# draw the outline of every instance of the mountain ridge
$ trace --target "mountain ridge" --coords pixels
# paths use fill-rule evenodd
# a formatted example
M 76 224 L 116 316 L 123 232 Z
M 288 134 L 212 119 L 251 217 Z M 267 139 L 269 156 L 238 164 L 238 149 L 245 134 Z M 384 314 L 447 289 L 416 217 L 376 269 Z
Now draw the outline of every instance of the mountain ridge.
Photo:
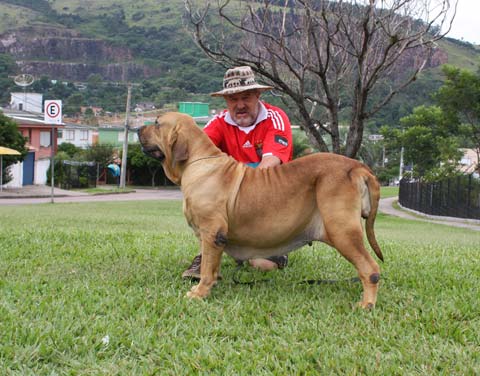
M 33 2 L 26 0 L 0 0 L 0 6 L 10 8 L 10 16 L 4 16 L 4 20 L 13 17 L 12 12 L 15 8 L 21 15 L 27 8 L 31 13 L 31 18 L 12 29 L 0 31 L 0 53 L 10 54 L 17 62 L 24 73 L 55 75 L 59 78 L 80 81 L 86 80 L 89 70 L 94 74 L 100 74 L 104 79 L 112 81 L 141 80 L 176 71 L 181 66 L 196 62 L 203 58 L 203 66 L 212 66 L 198 49 L 183 27 L 182 15 L 184 10 L 183 0 L 169 0 L 159 3 L 149 0 L 141 0 L 133 4 L 125 0 L 116 1 L 110 0 L 86 1 L 79 5 L 69 0 L 57 0 L 53 1 L 39 0 Z M 449 49 L 445 49 L 447 42 L 440 42 L 437 50 L 430 62 L 429 68 L 434 68 L 446 63 L 454 63 L 450 56 L 459 56 L 465 60 L 480 60 L 480 51 L 472 45 L 471 52 L 475 57 L 463 55 L 462 49 L 468 48 L 468 44 L 448 38 L 450 44 Z M 211 88 L 193 87 L 199 91 L 208 92 Z M 79 69 L 77 75 L 71 67 L 77 62 Z M 405 60 L 413 60 L 407 56 Z
M 154 101 L 159 105 L 173 100 L 198 100 L 221 87 L 224 68 L 209 60 L 195 44 L 190 34 L 185 30 L 183 15 L 184 9 L 183 0 L 167 0 L 159 2 L 152 0 L 139 0 L 134 3 L 127 0 L 86 0 L 79 3 L 72 0 L 0 0 L 0 53 L 12 56 L 20 72 L 33 74 L 37 79 L 47 75 L 51 79 L 78 82 L 86 82 L 90 76 L 95 75 L 109 82 L 136 82 L 144 86 L 140 94 L 144 100 Z M 429 102 L 431 94 L 440 87 L 443 80 L 440 67 L 446 63 L 472 70 L 479 69 L 480 50 L 477 46 L 450 38 L 438 41 L 437 48 L 425 70 L 414 83 L 396 97 L 380 114 L 374 122 L 376 127 L 386 123 L 393 123 L 410 112 L 413 107 Z M 402 59 L 404 67 L 414 62 L 414 55 L 406 55 Z

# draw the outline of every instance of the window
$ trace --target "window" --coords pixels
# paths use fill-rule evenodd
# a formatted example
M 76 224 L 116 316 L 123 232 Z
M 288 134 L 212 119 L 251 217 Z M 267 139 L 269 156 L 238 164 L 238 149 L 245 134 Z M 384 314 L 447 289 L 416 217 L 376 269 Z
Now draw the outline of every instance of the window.
M 51 143 L 50 140 L 51 136 L 51 132 L 45 131 L 41 131 L 40 134 L 40 146 L 43 147 L 49 147 Z
M 88 140 L 88 130 L 81 130 L 80 133 L 80 139 L 83 140 Z
M 65 133 L 66 133 L 65 138 L 65 140 L 74 140 L 75 138 L 75 131 L 73 130 L 66 130 Z
M 61 139 L 62 137 L 63 139 L 63 131 L 60 129 L 58 129 L 57 138 Z

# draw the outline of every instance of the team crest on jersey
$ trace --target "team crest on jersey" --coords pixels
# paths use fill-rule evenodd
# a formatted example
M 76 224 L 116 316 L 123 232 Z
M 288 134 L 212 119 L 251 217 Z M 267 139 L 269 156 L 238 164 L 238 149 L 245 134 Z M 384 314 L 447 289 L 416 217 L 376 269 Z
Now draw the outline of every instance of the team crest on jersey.
M 274 140 L 277 143 L 282 145 L 286 147 L 288 146 L 288 140 L 286 138 L 279 135 L 275 135 Z
M 257 156 L 261 159 L 262 158 L 263 150 L 263 141 L 256 141 L 255 144 L 255 148 Z

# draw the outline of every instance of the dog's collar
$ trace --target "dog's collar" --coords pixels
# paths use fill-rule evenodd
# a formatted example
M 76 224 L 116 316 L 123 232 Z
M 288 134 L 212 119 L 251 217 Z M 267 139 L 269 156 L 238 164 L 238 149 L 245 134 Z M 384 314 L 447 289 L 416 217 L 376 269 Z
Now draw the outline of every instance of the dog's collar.
M 217 158 L 221 157 L 223 155 L 217 155 L 213 156 L 210 156 L 202 157 L 192 161 L 188 162 L 185 166 L 186 167 L 196 162 L 203 160 Z

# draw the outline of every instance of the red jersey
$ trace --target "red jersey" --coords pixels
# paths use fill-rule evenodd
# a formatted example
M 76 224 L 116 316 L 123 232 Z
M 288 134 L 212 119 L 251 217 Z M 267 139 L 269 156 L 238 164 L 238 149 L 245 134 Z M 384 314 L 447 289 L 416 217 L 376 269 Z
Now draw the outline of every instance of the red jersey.
M 291 161 L 293 153 L 291 128 L 289 120 L 283 110 L 263 102 L 260 102 L 260 110 L 255 123 L 249 127 L 239 127 L 234 121 L 226 109 L 217 115 L 205 126 L 204 131 L 218 148 L 238 161 L 246 164 L 253 163 L 259 163 L 263 156 L 272 155 L 276 156 L 284 163 Z

